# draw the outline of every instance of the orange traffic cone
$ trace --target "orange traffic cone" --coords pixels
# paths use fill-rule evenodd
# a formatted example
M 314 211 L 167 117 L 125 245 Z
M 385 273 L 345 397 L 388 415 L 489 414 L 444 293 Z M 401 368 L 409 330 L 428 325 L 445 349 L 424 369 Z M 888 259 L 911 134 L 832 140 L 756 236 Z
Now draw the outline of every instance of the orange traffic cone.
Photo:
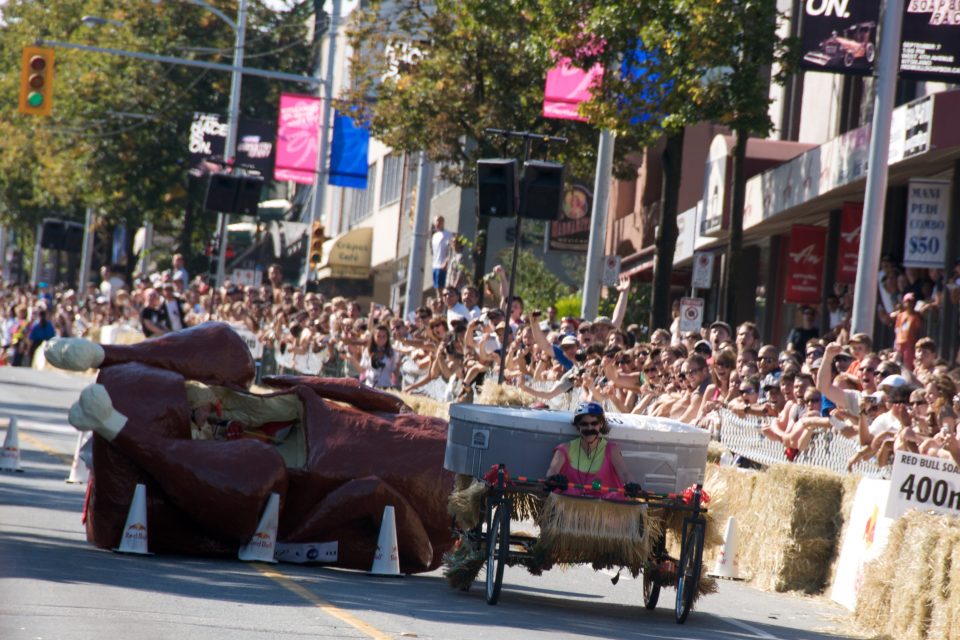
M 20 457 L 19 440 L 17 418 L 14 416 L 9 416 L 9 423 L 2 450 L 0 450 L 0 470 L 22 472 L 23 470 L 20 465 Z
M 390 505 L 385 507 L 376 550 L 370 575 L 380 576 L 401 577 L 399 565 L 399 556 L 394 507 Z

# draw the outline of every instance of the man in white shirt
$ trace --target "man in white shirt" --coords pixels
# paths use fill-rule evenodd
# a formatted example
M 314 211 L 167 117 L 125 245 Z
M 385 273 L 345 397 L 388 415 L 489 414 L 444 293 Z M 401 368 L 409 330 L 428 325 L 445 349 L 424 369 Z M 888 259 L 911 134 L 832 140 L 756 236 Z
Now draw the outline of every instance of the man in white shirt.
M 460 295 L 456 287 L 449 286 L 444 288 L 443 295 L 443 300 L 447 310 L 447 318 L 448 326 L 452 326 L 453 322 L 459 320 L 472 320 L 469 309 L 460 301 Z
M 102 295 L 112 302 L 115 299 L 117 292 L 125 286 L 124 280 L 112 272 L 110 265 L 103 265 L 100 270 L 101 280 L 100 287 L 100 291 Z
M 174 281 L 178 281 L 182 283 L 180 291 L 186 291 L 189 287 L 189 275 L 185 268 L 185 263 L 183 255 L 179 253 L 173 255 L 172 260 L 172 277 Z
M 444 229 L 445 220 L 443 216 L 437 216 L 434 221 L 434 232 L 431 239 L 432 255 L 433 284 L 435 289 L 438 293 L 445 287 L 447 271 L 450 257 L 450 246 L 454 234 Z

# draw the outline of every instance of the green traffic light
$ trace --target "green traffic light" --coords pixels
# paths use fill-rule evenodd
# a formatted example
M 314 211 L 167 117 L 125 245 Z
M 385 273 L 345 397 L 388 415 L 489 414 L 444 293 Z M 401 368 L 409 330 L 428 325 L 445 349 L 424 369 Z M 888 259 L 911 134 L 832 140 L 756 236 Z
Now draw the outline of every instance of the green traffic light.
M 43 95 L 39 92 L 34 92 L 29 93 L 27 97 L 27 102 L 30 107 L 37 108 L 43 105 Z

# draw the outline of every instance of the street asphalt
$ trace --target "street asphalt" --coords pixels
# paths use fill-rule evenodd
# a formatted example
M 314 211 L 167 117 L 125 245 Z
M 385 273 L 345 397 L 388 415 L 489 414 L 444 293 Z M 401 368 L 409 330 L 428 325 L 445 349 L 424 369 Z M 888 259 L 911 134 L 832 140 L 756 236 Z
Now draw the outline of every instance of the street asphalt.
M 86 485 L 65 483 L 78 434 L 66 422 L 68 408 L 92 377 L 0 367 L 0 435 L 6 435 L 6 415 L 19 418 L 22 473 L 0 472 L 0 637 L 4 640 L 101 640 L 105 638 L 234 640 L 307 637 L 358 638 L 514 639 L 630 638 L 816 640 L 848 637 L 846 611 L 825 598 L 766 593 L 737 582 L 721 581 L 719 593 L 703 598 L 684 626 L 675 624 L 672 610 L 673 590 L 665 589 L 656 611 L 643 609 L 641 583 L 623 575 L 615 586 L 610 574 L 581 567 L 554 569 L 537 578 L 518 568 L 507 568 L 499 606 L 486 605 L 479 582 L 468 593 L 449 589 L 439 572 L 401 578 L 374 578 L 358 572 L 289 564 L 267 565 L 224 559 L 169 556 L 125 556 L 88 545 L 80 518 Z

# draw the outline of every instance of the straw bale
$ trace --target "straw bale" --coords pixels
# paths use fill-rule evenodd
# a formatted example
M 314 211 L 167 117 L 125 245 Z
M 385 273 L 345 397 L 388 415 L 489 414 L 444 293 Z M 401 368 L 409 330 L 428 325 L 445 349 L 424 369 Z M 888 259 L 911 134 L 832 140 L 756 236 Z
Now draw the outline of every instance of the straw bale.
M 707 464 L 719 464 L 722 454 L 727 450 L 725 446 L 713 440 L 708 442 L 707 457 Z
M 954 519 L 911 511 L 892 526 L 886 549 L 882 556 L 867 566 L 855 613 L 855 621 L 869 629 L 894 636 L 899 640 L 956 638 L 960 629 L 960 572 L 960 550 L 955 543 L 960 542 L 960 524 Z
M 839 532 L 837 538 L 837 545 L 831 563 L 827 581 L 827 584 L 832 584 L 835 580 L 838 564 L 841 545 L 846 536 L 849 525 L 853 504 L 860 481 L 861 477 L 857 475 L 845 475 L 840 477 L 842 489 L 841 507 L 840 512 L 837 517 L 837 528 Z
M 839 477 L 833 474 L 791 465 L 778 465 L 760 473 L 725 467 L 709 467 L 705 486 L 711 497 L 710 509 L 717 533 L 722 534 L 729 516 L 736 517 L 738 540 L 738 565 L 741 576 L 761 588 L 779 591 L 799 590 L 814 594 L 824 588 L 830 560 L 835 552 L 841 507 L 842 487 Z M 721 547 L 714 538 L 705 555 L 708 561 L 715 559 Z
M 516 387 L 508 385 L 498 385 L 492 378 L 488 378 L 484 382 L 481 388 L 479 396 L 475 400 L 475 404 L 499 406 L 528 407 L 537 401 L 535 398 L 525 393 Z
M 401 392 L 392 392 L 396 395 L 401 398 L 406 405 L 411 408 L 414 413 L 424 416 L 441 418 L 445 420 L 449 420 L 449 403 L 439 401 L 422 396 Z

